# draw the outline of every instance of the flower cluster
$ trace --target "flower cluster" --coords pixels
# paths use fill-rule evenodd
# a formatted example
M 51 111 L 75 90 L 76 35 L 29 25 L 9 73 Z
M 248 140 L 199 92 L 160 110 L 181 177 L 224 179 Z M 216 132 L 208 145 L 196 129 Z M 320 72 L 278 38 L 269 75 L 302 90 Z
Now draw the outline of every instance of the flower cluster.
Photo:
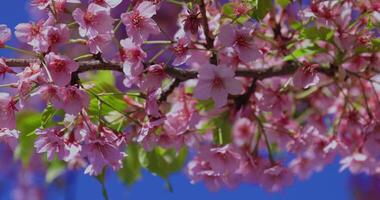
M 0 74 L 12 83 L 0 85 L 11 89 L 0 94 L 0 141 L 21 152 L 25 146 L 19 140 L 29 138 L 38 154 L 47 154 L 48 161 L 62 160 L 69 169 L 83 169 L 86 174 L 100 176 L 108 169 L 119 171 L 121 177 L 137 175 L 121 173 L 126 169 L 139 171 L 142 166 L 164 178 L 183 167 L 187 151 L 191 153 L 185 169 L 192 183 L 203 181 L 210 190 L 217 190 L 222 187 L 235 187 L 244 182 L 260 185 L 269 191 L 278 191 L 292 183 L 295 178 L 305 179 L 339 158 L 342 169 L 353 173 L 380 174 L 380 80 L 378 75 L 380 68 L 380 4 L 375 0 L 344 1 L 340 0 L 313 0 L 309 3 L 287 1 L 277 4 L 270 1 L 230 1 L 202 0 L 185 2 L 172 0 L 153 1 L 91 0 L 85 3 L 78 0 L 33 0 L 31 6 L 47 17 L 34 22 L 16 25 L 14 36 L 26 47 L 21 49 L 6 45 L 13 35 L 6 25 L 0 25 L 0 48 L 11 49 L 23 54 L 24 58 L 0 58 Z M 38 114 L 32 125 L 24 122 L 30 112 Z

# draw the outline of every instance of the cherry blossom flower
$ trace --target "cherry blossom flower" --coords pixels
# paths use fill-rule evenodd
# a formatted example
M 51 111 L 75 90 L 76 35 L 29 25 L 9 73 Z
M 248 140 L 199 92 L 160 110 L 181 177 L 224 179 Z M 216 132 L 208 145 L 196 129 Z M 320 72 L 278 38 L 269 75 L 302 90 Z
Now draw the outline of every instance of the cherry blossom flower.
M 44 30 L 45 37 L 47 41 L 49 46 L 49 50 L 56 50 L 58 46 L 59 45 L 68 42 L 68 41 L 70 37 L 70 32 L 68 26 L 64 24 L 59 24 L 55 26 L 51 26 L 47 27 L 45 31 Z
M 198 32 L 199 28 L 201 24 L 200 12 L 199 12 L 198 8 L 194 8 L 193 10 L 187 10 L 187 14 L 185 19 L 183 20 L 184 22 L 184 29 L 186 32 L 190 32 L 191 34 L 196 35 Z
M 4 47 L 5 43 L 10 40 L 11 36 L 11 30 L 5 25 L 0 25 L 0 48 L 3 47 Z
M 49 71 L 55 83 L 59 86 L 65 86 L 70 82 L 71 78 L 71 73 L 77 70 L 79 66 L 76 62 L 65 56 L 55 54 L 55 53 L 51 52 L 45 56 L 45 60 Z
M 0 128 L 16 129 L 16 124 L 15 111 L 17 111 L 16 104 L 17 102 L 7 93 L 0 93 Z
M 160 64 L 156 64 L 148 67 L 146 76 L 144 78 L 143 82 L 141 83 L 141 87 L 143 90 L 150 91 L 155 90 L 161 87 L 162 83 L 166 76 L 166 74 L 164 70 L 164 66 Z
M 66 113 L 71 114 L 77 114 L 84 108 L 88 107 L 89 103 L 89 97 L 86 92 L 74 86 L 66 86 L 68 87 L 63 87 L 59 89 L 59 91 L 58 95 L 60 98 L 60 100 L 56 102 L 56 106 L 55 104 L 54 106 L 60 109 L 63 109 Z
M 123 69 L 124 73 L 128 76 L 139 76 L 143 71 L 144 70 L 143 61 L 147 56 L 145 52 L 141 49 L 141 47 L 133 42 L 131 38 L 126 38 L 128 39 L 121 40 L 120 43 L 122 47 L 120 51 L 121 57 L 122 62 L 123 60 Z
M 0 131 L 0 141 L 4 142 L 8 145 L 13 149 L 15 149 L 18 143 L 19 133 L 20 135 L 19 131 L 12 129 L 14 130 L 12 130 L 5 128 L 1 128 Z
M 255 132 L 255 127 L 253 123 L 249 119 L 245 118 L 240 118 L 234 123 L 232 131 L 233 137 L 234 142 L 239 146 L 241 146 L 245 144 L 248 144 L 249 145 L 252 140 L 253 137 Z
M 264 171 L 264 176 L 263 176 L 261 181 L 260 181 L 263 187 L 272 192 L 276 192 L 280 191 L 283 187 L 288 186 L 292 183 L 293 179 L 293 175 L 292 174 L 288 169 L 278 165 L 275 165 L 275 166 L 268 168 Z
M 15 34 L 18 39 L 22 42 L 28 43 L 30 45 L 37 51 L 42 52 L 46 52 L 49 45 L 45 38 L 44 33 L 47 27 L 47 24 L 45 24 L 45 21 L 41 20 L 35 23 L 22 23 L 17 25 L 15 29 L 16 29 Z
M 254 42 L 254 40 L 251 31 L 252 29 L 248 27 L 244 27 L 240 29 L 239 30 L 236 26 L 230 25 L 226 25 L 222 27 L 221 28 L 220 33 L 218 37 L 219 41 L 226 47 L 230 47 L 234 48 L 237 52 L 241 60 L 248 63 L 260 57 L 262 55 L 261 54 L 258 49 Z
M 94 37 L 88 39 L 87 44 L 90 50 L 90 52 L 94 54 L 101 53 L 105 52 L 107 49 L 112 40 L 113 35 L 109 32 L 106 33 L 98 34 Z
M 123 23 L 126 27 L 127 34 L 132 38 L 134 43 L 141 44 L 146 40 L 147 40 L 150 34 L 156 34 L 160 33 L 160 29 L 156 23 L 151 17 L 156 14 L 156 6 L 152 3 L 148 1 L 144 1 L 141 3 L 130 12 L 124 13 L 120 16 Z
M 85 174 L 95 175 L 99 175 L 102 171 L 104 167 L 108 166 L 115 170 L 119 170 L 122 166 L 122 159 L 126 156 L 123 152 L 119 150 L 117 146 L 113 142 L 115 141 L 110 141 L 108 136 L 105 134 L 115 134 L 109 131 L 111 130 L 104 129 L 100 129 L 100 134 L 98 134 L 93 130 L 90 131 L 88 136 L 83 146 L 81 154 L 89 160 L 89 164 L 85 170 Z
M 243 91 L 242 84 L 238 80 L 234 78 L 234 72 L 229 68 L 225 66 L 221 65 L 217 66 L 211 64 L 207 64 L 200 67 L 198 78 L 199 80 L 194 92 L 194 97 L 201 99 L 207 99 L 211 97 L 214 101 L 217 107 L 221 107 L 225 105 L 227 101 L 228 94 L 232 94 L 236 95 L 241 93 Z
M 100 5 L 107 8 L 114 8 L 118 6 L 122 1 L 123 0 L 92 0 L 90 1 L 96 4 Z
M 311 64 L 305 63 L 305 65 L 299 68 L 295 74 L 294 75 L 293 79 L 293 83 L 296 88 L 299 88 L 306 89 L 319 83 L 320 79 L 317 70 L 316 72 L 316 68 L 319 66 L 316 64 Z
M 39 136 L 34 145 L 37 151 L 37 153 L 47 153 L 47 157 L 49 160 L 53 160 L 56 153 L 58 158 L 58 159 L 62 160 L 69 155 L 69 151 L 66 146 L 64 137 L 64 133 L 61 128 L 50 128 L 52 129 L 41 130 L 37 129 L 35 134 Z
M 83 37 L 87 36 L 91 38 L 95 37 L 97 34 L 106 33 L 112 30 L 114 19 L 110 16 L 110 12 L 109 9 L 103 7 L 93 3 L 91 3 L 85 12 L 78 8 L 73 12 L 73 17 L 80 27 L 79 28 L 79 34 Z
M 175 66 L 178 66 L 184 64 L 191 56 L 190 52 L 188 49 L 190 41 L 188 37 L 184 36 L 180 38 L 179 38 L 177 42 L 172 46 L 172 51 L 175 53 L 176 57 L 174 60 L 172 64 Z
M 2 58 L 0 58 L 0 76 L 3 75 L 3 77 L 4 77 L 6 73 L 10 73 L 14 74 L 17 72 L 15 72 L 7 65 L 5 60 Z

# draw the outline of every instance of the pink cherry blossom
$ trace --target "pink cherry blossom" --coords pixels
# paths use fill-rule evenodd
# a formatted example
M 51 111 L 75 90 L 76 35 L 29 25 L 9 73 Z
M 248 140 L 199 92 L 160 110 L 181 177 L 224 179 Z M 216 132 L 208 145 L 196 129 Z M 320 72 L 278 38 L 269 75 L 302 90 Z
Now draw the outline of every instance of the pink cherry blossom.
M 144 68 L 142 61 L 147 57 L 146 53 L 141 49 L 140 45 L 134 43 L 131 38 L 126 38 L 128 39 L 121 40 L 120 43 L 122 47 L 120 51 L 121 59 L 123 62 L 123 70 L 126 76 L 137 76 L 141 74 L 143 72 Z
M 179 38 L 177 42 L 173 45 L 172 50 L 175 53 L 176 57 L 173 62 L 172 64 L 175 66 L 178 66 L 184 64 L 191 56 L 190 52 L 188 49 L 190 42 L 189 38 L 185 37 L 187 36 L 182 36 L 184 37 Z
M 316 68 L 319 66 L 316 64 L 311 64 L 305 63 L 305 65 L 299 68 L 295 74 L 294 75 L 293 79 L 293 83 L 296 88 L 306 89 L 317 84 L 320 80 L 318 73 L 317 71 L 316 73 Z
M 6 42 L 10 40 L 11 36 L 11 30 L 5 25 L 0 25 L 0 48 L 3 47 Z
M 148 91 L 155 90 L 161 87 L 162 83 L 166 76 L 166 74 L 164 70 L 164 66 L 161 64 L 154 64 L 156 65 L 152 65 L 147 68 L 147 73 L 142 83 L 141 84 L 141 88 L 144 90 Z
M 60 98 L 60 100 L 56 102 L 55 108 L 56 107 L 62 109 L 67 113 L 72 114 L 77 114 L 84 108 L 88 107 L 89 103 L 89 98 L 88 94 L 84 91 L 74 86 L 66 86 L 68 87 L 63 87 L 59 89 L 59 93 L 58 94 Z
M 219 36 L 219 41 L 226 47 L 232 47 L 238 54 L 241 60 L 245 62 L 250 62 L 260 57 L 261 55 L 256 45 L 255 45 L 253 37 L 251 31 L 252 29 L 248 27 L 244 27 L 240 29 L 234 26 L 230 25 L 226 25 L 222 27 L 221 28 Z
M 142 44 L 146 40 L 147 40 L 150 34 L 156 34 L 160 33 L 160 29 L 156 23 L 151 17 L 155 15 L 157 10 L 156 6 L 152 3 L 148 1 L 144 1 L 141 3 L 131 11 L 121 15 L 121 19 L 123 23 L 126 27 L 127 34 L 132 38 L 134 42 L 138 44 Z
M 85 12 L 78 8 L 73 12 L 73 17 L 80 27 L 79 28 L 79 34 L 83 37 L 87 36 L 91 38 L 96 36 L 97 34 L 106 33 L 113 29 L 112 28 L 112 27 L 114 20 L 110 15 L 110 13 L 109 9 L 103 7 L 93 3 L 91 3 Z
M 15 149 L 18 143 L 19 133 L 20 135 L 19 131 L 12 129 L 14 130 L 12 130 L 5 128 L 1 128 L 0 131 L 0 141 L 6 143 L 8 145 L 13 149 Z
M 64 132 L 62 129 L 58 128 L 51 128 L 53 129 L 40 130 L 36 130 L 36 135 L 40 136 L 39 137 L 36 141 L 34 145 L 37 151 L 37 153 L 47 153 L 47 157 L 49 160 L 53 160 L 56 153 L 58 158 L 58 159 L 62 160 L 69 155 L 69 151 L 67 148 L 65 143 Z
M 228 94 L 232 94 L 235 95 L 239 94 L 243 91 L 242 84 L 238 80 L 234 78 L 234 74 L 233 70 L 225 66 L 221 65 L 217 66 L 210 64 L 200 66 L 198 78 L 199 80 L 194 92 L 194 97 L 201 99 L 207 99 L 211 97 L 214 101 L 216 106 L 220 107 L 224 106 L 227 102 Z
M 17 102 L 7 93 L 0 93 L 0 128 L 16 129 L 16 121 L 15 112 L 17 111 L 16 104 Z
M 22 23 L 17 25 L 15 29 L 16 29 L 15 34 L 18 39 L 22 42 L 28 43 L 30 45 L 37 51 L 42 52 L 46 52 L 48 47 L 48 43 L 45 39 L 44 33 L 47 27 L 47 24 L 45 24 L 45 21 L 41 20 L 35 23 Z
M 68 26 L 64 24 L 59 24 L 55 26 L 50 26 L 46 28 L 45 33 L 44 31 L 46 41 L 47 41 L 49 46 L 49 50 L 56 50 L 58 46 L 67 42 L 69 42 L 68 41 L 70 37 L 70 32 Z
M 55 54 L 55 53 L 51 52 L 45 56 L 45 59 L 47 67 L 55 83 L 59 86 L 65 86 L 70 82 L 71 78 L 71 73 L 77 70 L 79 66 L 76 62 L 65 56 Z
M 2 58 L 0 58 L 0 76 L 3 75 L 3 77 L 4 77 L 6 73 L 10 73 L 14 74 L 17 72 L 15 72 L 7 65 L 5 60 Z
M 102 171 L 104 167 L 108 166 L 115 170 L 122 168 L 122 159 L 124 158 L 125 154 L 114 145 L 114 141 L 110 140 L 109 136 L 106 134 L 115 134 L 111 132 L 107 129 L 101 129 L 99 134 L 93 130 L 89 130 L 88 136 L 83 147 L 81 154 L 89 160 L 89 164 L 85 170 L 85 174 L 95 175 L 99 175 Z M 86 122 L 89 123 L 91 122 Z
M 240 118 L 234 123 L 232 131 L 233 139 L 235 143 L 239 146 L 241 146 L 247 144 L 249 145 L 253 138 L 255 131 L 255 127 L 253 122 L 246 118 Z
M 269 191 L 276 192 L 280 191 L 283 187 L 288 186 L 292 183 L 293 179 L 293 175 L 292 174 L 288 169 L 278 165 L 276 165 L 271 167 L 264 170 L 264 176 L 263 176 L 261 181 L 260 181 L 263 187 L 267 189 Z
M 122 1 L 123 0 L 91 0 L 91 2 L 92 2 L 99 5 L 103 6 L 107 8 L 114 8 L 118 6 Z
M 113 35 L 109 32 L 106 33 L 98 34 L 94 37 L 88 39 L 87 44 L 89 48 L 91 53 L 95 54 L 105 52 L 107 49 L 112 40 Z

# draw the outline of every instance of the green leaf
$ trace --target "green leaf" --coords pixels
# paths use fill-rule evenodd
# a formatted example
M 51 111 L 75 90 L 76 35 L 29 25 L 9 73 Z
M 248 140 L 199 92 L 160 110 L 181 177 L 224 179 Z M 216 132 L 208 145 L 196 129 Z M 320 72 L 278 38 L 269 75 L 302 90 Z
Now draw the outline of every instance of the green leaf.
M 115 78 L 112 72 L 113 71 L 107 71 L 103 70 L 105 71 L 97 71 L 95 75 L 92 76 L 91 80 L 92 80 L 97 84 L 101 84 L 114 85 L 115 83 Z
M 63 162 L 59 160 L 55 160 L 51 162 L 47 170 L 46 177 L 45 175 L 45 180 L 47 183 L 51 183 L 53 181 L 58 177 L 63 174 L 63 173 L 65 170 L 65 166 L 64 162 Z
M 251 1 L 251 4 L 254 9 L 252 13 L 251 17 L 255 18 L 257 20 L 261 20 L 272 10 L 273 6 L 272 0 L 255 0 Z
M 28 111 L 24 111 L 22 112 L 18 112 L 16 115 L 16 120 L 17 128 L 20 132 L 19 144 L 15 152 L 15 156 L 18 160 L 19 158 L 25 166 L 28 165 L 30 157 L 34 151 L 34 142 L 37 137 L 35 134 L 30 134 L 33 133 L 39 126 L 40 128 L 42 115 L 39 113 Z
M 280 5 L 284 8 L 288 6 L 287 5 L 292 1 L 288 0 L 276 0 L 276 3 Z
M 166 179 L 168 178 L 170 174 L 174 173 L 181 170 L 185 162 L 187 155 L 187 148 L 182 148 L 178 153 L 176 150 L 172 149 L 166 149 L 159 147 L 157 147 L 152 150 L 153 151 L 147 152 L 148 164 L 146 168 L 151 172 L 158 175 L 163 178 Z
M 283 58 L 285 62 L 286 61 L 289 61 L 297 59 L 304 56 L 316 54 L 316 53 L 321 52 L 324 50 L 316 46 L 307 46 L 309 47 L 300 48 L 295 50 L 289 55 Z
M 197 104 L 196 105 L 196 109 L 199 111 L 206 111 L 211 110 L 214 106 L 214 101 L 210 99 L 206 100 L 199 100 Z
M 313 41 L 318 40 L 323 40 L 327 41 L 331 40 L 334 35 L 334 31 L 331 29 L 325 27 L 321 27 L 319 28 L 314 26 L 312 27 L 303 29 L 301 32 L 301 37 L 306 38 L 304 39 L 309 39 Z
M 124 159 L 123 164 L 123 169 L 119 170 L 118 174 L 120 178 L 125 184 L 130 185 L 131 185 L 135 182 L 140 179 L 141 175 L 141 166 L 139 160 L 139 153 L 140 149 L 137 144 L 129 144 L 127 150 L 127 152 L 128 156 Z
M 228 112 L 224 112 L 220 117 L 212 119 L 215 126 L 213 133 L 214 142 L 217 144 L 222 145 L 230 143 L 232 139 L 231 138 L 231 128 L 232 128 L 231 124 L 228 119 Z
M 49 103 L 42 113 L 41 124 L 41 128 L 46 128 L 47 125 L 54 116 L 56 114 L 57 110 L 52 107 Z

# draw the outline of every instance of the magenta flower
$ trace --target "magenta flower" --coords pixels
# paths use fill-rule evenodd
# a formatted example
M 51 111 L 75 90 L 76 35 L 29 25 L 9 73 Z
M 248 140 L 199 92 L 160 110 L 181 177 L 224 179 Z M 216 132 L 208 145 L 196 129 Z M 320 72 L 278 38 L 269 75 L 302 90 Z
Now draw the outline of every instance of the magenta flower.
M 157 7 L 151 2 L 147 1 L 144 1 L 141 3 L 130 12 L 124 13 L 120 16 L 122 21 L 126 27 L 127 34 L 132 38 L 134 42 L 138 44 L 142 44 L 146 40 L 147 40 L 150 34 L 156 34 L 160 33 L 160 29 L 156 23 L 151 17 L 156 14 Z
M 252 121 L 246 118 L 240 118 L 234 123 L 232 132 L 233 136 L 233 139 L 235 143 L 237 146 L 250 145 L 255 132 L 255 126 L 253 122 L 252 124 Z
M 241 60 L 247 63 L 253 61 L 261 56 L 261 54 L 258 49 L 254 42 L 254 39 L 252 33 L 252 28 L 248 27 L 244 27 L 240 28 L 240 29 L 235 26 L 228 24 L 229 25 L 222 26 L 218 38 L 219 42 L 226 47 L 231 47 L 236 51 L 239 56 Z
M 0 25 L 0 48 L 4 47 L 5 43 L 10 40 L 11 36 L 11 30 L 5 25 Z
M 66 86 L 68 87 L 63 87 L 59 89 L 58 97 L 59 96 L 60 97 L 59 101 L 54 101 L 52 102 L 55 107 L 61 109 L 63 109 L 66 113 L 71 114 L 77 114 L 84 108 L 88 107 L 89 103 L 89 97 L 86 92 L 74 86 Z
M 109 32 L 106 33 L 98 34 L 94 37 L 90 38 L 87 42 L 87 44 L 89 48 L 91 53 L 95 54 L 105 52 L 112 40 L 113 34 Z
M 51 52 L 45 56 L 45 60 L 49 71 L 55 83 L 59 86 L 65 86 L 70 82 L 71 78 L 71 73 L 77 70 L 79 66 L 76 62 L 65 56 L 55 54 L 55 53 Z
M 184 36 L 180 38 L 179 38 L 177 42 L 172 46 L 172 50 L 176 56 L 172 64 L 175 66 L 178 66 L 184 64 L 191 56 L 189 49 L 190 40 L 188 37 Z
M 98 131 L 94 130 L 90 130 L 88 134 L 82 149 L 81 154 L 89 160 L 89 164 L 85 170 L 85 174 L 95 175 L 99 175 L 102 171 L 104 167 L 108 166 L 115 170 L 122 168 L 122 161 L 125 155 L 115 144 L 117 137 L 111 130 L 104 128 L 100 128 Z
M 17 25 L 15 29 L 16 29 L 15 34 L 18 39 L 19 40 L 28 44 L 32 46 L 36 51 L 41 52 L 46 52 L 49 45 L 45 38 L 44 33 L 46 30 L 47 26 L 43 20 L 41 20 L 36 23 L 22 23 Z
M 122 1 L 123 0 L 92 0 L 90 1 L 101 6 L 108 8 L 114 8 L 118 6 Z
M 64 136 L 64 132 L 59 128 L 52 128 L 44 130 L 37 129 L 35 133 L 35 134 L 39 136 L 34 145 L 37 151 L 37 153 L 47 153 L 47 157 L 50 161 L 54 159 L 54 155 L 57 154 L 58 159 L 63 160 L 69 155 L 69 151 L 66 146 Z
M 17 111 L 16 104 L 17 102 L 7 93 L 0 93 L 0 128 L 16 129 L 16 122 L 15 111 Z
M 266 169 L 263 174 L 261 182 L 262 186 L 267 189 L 267 190 L 272 192 L 276 192 L 280 191 L 283 187 L 291 185 L 293 181 L 293 175 L 290 170 L 286 168 L 279 165 L 275 165 L 271 167 Z
M 243 89 L 241 82 L 234 78 L 235 72 L 234 74 L 233 70 L 223 65 L 216 66 L 211 64 L 205 64 L 200 67 L 198 77 L 198 83 L 194 91 L 194 97 L 204 100 L 211 98 L 213 99 L 217 107 L 221 107 L 225 105 L 227 101 L 228 94 L 238 95 L 238 94 L 242 93 Z
M 141 49 L 140 45 L 134 43 L 130 37 L 126 39 L 120 41 L 121 47 L 122 47 L 120 51 L 121 59 L 123 62 L 123 70 L 126 76 L 139 76 L 143 71 L 144 70 L 143 61 L 146 57 L 147 56 L 145 52 Z
M 8 66 L 3 58 L 0 58 L 0 76 L 3 75 L 3 77 L 6 73 L 10 73 L 14 74 L 17 72 L 15 72 Z
M 301 89 L 306 89 L 312 86 L 314 86 L 318 84 L 320 80 L 320 78 L 316 69 L 318 66 L 318 64 L 303 63 L 305 64 L 305 65 L 299 68 L 294 75 L 293 79 L 293 83 L 296 88 Z
M 19 133 L 20 135 L 19 131 L 12 129 L 14 130 L 12 130 L 5 128 L 1 128 L 0 131 L 0 140 L 8 145 L 13 149 L 15 149 L 18 143 Z
M 155 90 L 161 87 L 162 83 L 162 81 L 166 78 L 166 74 L 164 68 L 165 67 L 160 64 L 155 64 L 148 67 L 146 76 L 144 78 L 141 84 L 141 89 L 145 90 L 146 91 L 150 91 Z
M 48 44 L 50 52 L 51 51 L 56 50 L 58 46 L 58 45 L 63 44 L 69 41 L 70 37 L 70 31 L 67 25 L 63 24 L 59 24 L 55 26 L 48 26 L 44 32 L 45 38 Z
M 104 33 L 108 32 L 113 29 L 113 24 L 114 20 L 110 15 L 110 11 L 106 8 L 93 3 L 91 3 L 85 12 L 78 8 L 74 10 L 73 15 L 74 20 L 79 24 L 79 34 L 83 37 L 87 36 L 91 38 L 96 36 L 97 34 Z

